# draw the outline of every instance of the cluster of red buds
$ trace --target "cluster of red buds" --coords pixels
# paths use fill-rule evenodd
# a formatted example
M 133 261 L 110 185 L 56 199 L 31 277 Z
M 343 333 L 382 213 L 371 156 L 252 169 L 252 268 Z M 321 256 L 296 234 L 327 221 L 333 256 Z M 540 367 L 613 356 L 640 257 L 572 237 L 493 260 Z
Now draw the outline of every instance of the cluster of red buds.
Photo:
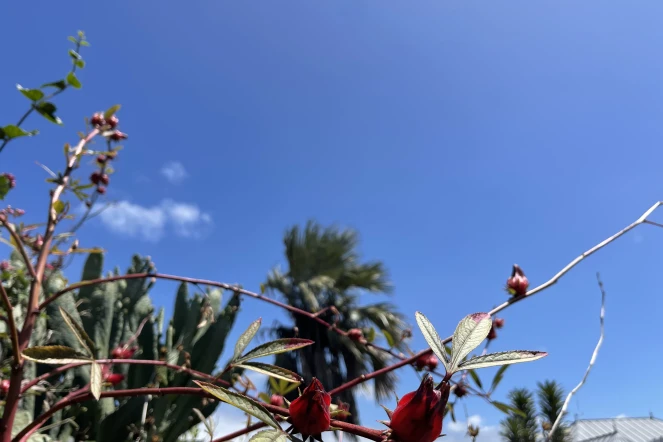
M 111 351 L 111 357 L 115 359 L 130 359 L 135 353 L 139 349 L 136 347 L 132 347 L 118 346 Z
M 108 129 L 109 133 L 104 133 L 110 140 L 115 141 L 120 141 L 127 138 L 126 134 L 116 129 L 119 123 L 119 119 L 114 115 L 107 118 L 100 112 L 96 112 L 90 120 L 91 125 L 98 129 Z
M 527 292 L 529 286 L 529 282 L 522 269 L 518 265 L 514 264 L 511 277 L 507 281 L 505 289 L 509 293 L 513 296 L 517 297 L 524 296 Z
M 426 369 L 429 371 L 433 371 L 437 368 L 439 361 L 437 357 L 433 354 L 428 354 L 426 355 L 422 355 L 415 360 L 414 364 L 417 370 L 420 371 Z
M 9 186 L 10 189 L 12 189 L 16 186 L 16 182 L 15 177 L 13 174 L 9 173 L 3 173 L 1 176 L 5 177 L 7 179 Z
M 15 209 L 10 206 L 0 210 L 0 214 L 2 214 L 6 216 L 10 216 L 19 217 L 25 214 L 25 210 L 21 209 Z

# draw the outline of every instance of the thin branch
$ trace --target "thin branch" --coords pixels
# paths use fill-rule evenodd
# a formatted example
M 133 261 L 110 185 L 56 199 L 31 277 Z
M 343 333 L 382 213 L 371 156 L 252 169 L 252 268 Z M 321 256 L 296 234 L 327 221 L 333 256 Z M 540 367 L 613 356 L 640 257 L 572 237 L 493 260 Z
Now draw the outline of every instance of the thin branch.
M 548 435 L 548 440 L 550 440 L 555 431 L 561 423 L 569 405 L 571 399 L 584 384 L 586 381 L 590 372 L 596 361 L 599 351 L 604 339 L 604 329 L 605 303 L 606 293 L 599 274 L 597 272 L 597 279 L 601 294 L 600 325 L 600 336 L 582 380 L 576 386 L 567 396 L 561 410 L 556 419 Z
M 11 236 L 16 244 L 16 248 L 21 255 L 24 261 L 28 271 L 33 280 L 37 278 L 37 274 L 33 265 L 30 258 L 25 249 L 24 244 L 22 239 L 18 233 L 10 223 L 9 223 L 4 215 L 0 215 L 0 223 L 2 223 L 9 232 Z
M 263 428 L 267 425 L 262 422 L 259 422 L 252 425 L 246 426 L 248 427 L 242 429 L 213 440 L 213 442 L 226 442 L 249 433 L 256 430 Z
M 21 365 L 21 353 L 20 349 L 18 333 L 13 312 L 13 308 L 7 293 L 4 286 L 0 280 L 0 295 L 5 306 L 7 312 L 7 316 L 6 321 L 9 327 L 12 345 L 13 355 L 14 360 L 16 365 Z

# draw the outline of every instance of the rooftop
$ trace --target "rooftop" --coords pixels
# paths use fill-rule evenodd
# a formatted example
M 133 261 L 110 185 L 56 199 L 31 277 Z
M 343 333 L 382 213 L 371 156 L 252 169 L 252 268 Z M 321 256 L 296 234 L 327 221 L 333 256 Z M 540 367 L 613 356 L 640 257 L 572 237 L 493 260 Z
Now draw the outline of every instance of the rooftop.
M 652 417 L 634 418 L 623 417 L 625 418 L 591 419 L 577 420 L 570 425 L 571 433 L 575 442 L 663 442 L 663 420 Z

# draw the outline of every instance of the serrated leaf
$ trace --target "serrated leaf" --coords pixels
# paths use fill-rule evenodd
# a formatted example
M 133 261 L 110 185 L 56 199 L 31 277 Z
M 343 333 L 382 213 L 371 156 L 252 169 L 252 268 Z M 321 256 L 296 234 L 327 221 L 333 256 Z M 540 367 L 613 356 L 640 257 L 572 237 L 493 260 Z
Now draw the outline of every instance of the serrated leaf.
M 449 370 L 449 364 L 443 343 L 439 335 L 432 324 L 424 314 L 420 312 L 416 312 L 415 317 L 418 325 L 426 341 L 433 352 L 443 364 L 447 373 Z
M 527 415 L 522 411 L 518 409 L 497 401 L 491 401 L 491 404 L 495 406 L 498 409 L 506 414 L 514 413 L 522 417 L 527 417 Z
M 261 318 L 260 318 L 253 322 L 252 322 L 242 335 L 239 338 L 235 346 L 233 360 L 237 359 L 243 352 L 254 337 L 261 325 Z
M 81 344 L 83 348 L 87 351 L 89 356 L 93 357 L 95 348 L 95 344 L 85 331 L 83 327 L 75 321 L 73 317 L 65 310 L 61 307 L 58 308 L 63 318 L 67 324 L 74 334 L 77 339 Z
M 218 399 L 244 411 L 260 420 L 273 428 L 280 430 L 281 428 L 279 424 L 268 410 L 264 408 L 261 404 L 250 398 L 244 395 L 230 391 L 222 387 L 208 383 L 199 381 L 193 381 L 204 390 Z
M 114 115 L 121 107 L 122 106 L 118 104 L 109 108 L 104 114 L 104 118 L 107 119 Z
M 70 72 L 67 76 L 66 79 L 67 83 L 73 87 L 78 89 L 81 88 L 81 84 L 74 72 Z
M 263 430 L 253 435 L 249 440 L 249 442 L 284 442 L 288 439 L 287 434 L 282 431 L 278 430 Z
M 70 347 L 57 345 L 52 345 L 48 346 L 39 346 L 27 348 L 23 351 L 23 355 L 26 359 L 47 364 L 64 364 L 86 362 L 91 362 L 88 356 L 81 353 Z
M 481 356 L 476 356 L 459 364 L 459 369 L 474 369 L 500 365 L 503 365 L 533 361 L 547 356 L 547 352 L 531 351 L 525 351 L 519 350 L 517 351 L 509 351 L 489 354 Z
M 243 356 L 233 362 L 238 364 L 249 360 L 271 355 L 278 354 L 294 350 L 308 346 L 314 343 L 314 341 L 298 338 L 286 338 L 282 339 L 279 339 L 266 343 L 254 348 Z
M 91 369 L 90 378 L 90 390 L 93 396 L 97 400 L 101 399 L 100 398 L 102 386 L 102 370 L 100 364 L 96 363 L 97 362 L 92 362 L 90 369 Z
M 40 114 L 50 121 L 58 125 L 62 125 L 62 120 L 54 114 L 57 110 L 56 106 L 52 103 L 48 102 L 42 102 L 35 106 L 35 110 Z
M 483 387 L 481 381 L 479 377 L 474 370 L 468 370 L 469 375 L 478 387 L 479 389 L 483 390 Z
M 13 125 L 8 125 L 3 127 L 0 131 L 3 135 L 2 138 L 7 139 L 11 139 L 20 137 L 25 136 L 32 136 L 38 134 L 37 130 L 30 131 L 26 131 L 17 126 Z
M 509 366 L 507 365 L 503 365 L 497 372 L 494 377 L 492 382 L 490 392 L 494 391 L 502 379 L 504 375 L 504 373 Z
M 450 363 L 450 371 L 455 372 L 458 367 L 460 362 L 485 339 L 489 332 L 492 325 L 492 321 L 487 313 L 475 313 L 467 316 L 460 321 L 454 333 L 452 340 L 452 355 Z
M 236 367 L 240 367 L 270 376 L 276 378 L 285 380 L 289 382 L 300 383 L 304 380 L 300 375 L 289 370 L 269 364 L 254 362 L 248 362 L 241 364 L 235 364 Z
M 19 84 L 15 85 L 19 91 L 27 98 L 35 102 L 40 100 L 44 97 L 44 93 L 40 90 L 38 89 L 34 89 L 24 88 Z

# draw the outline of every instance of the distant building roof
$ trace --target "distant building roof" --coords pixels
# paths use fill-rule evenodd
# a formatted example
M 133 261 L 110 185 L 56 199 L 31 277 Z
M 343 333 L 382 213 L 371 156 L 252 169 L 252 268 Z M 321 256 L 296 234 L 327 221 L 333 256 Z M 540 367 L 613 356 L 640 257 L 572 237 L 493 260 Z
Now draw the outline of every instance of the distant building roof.
M 641 418 L 628 418 L 595 419 L 578 420 L 569 425 L 574 442 L 663 442 L 663 420 L 651 417 Z

